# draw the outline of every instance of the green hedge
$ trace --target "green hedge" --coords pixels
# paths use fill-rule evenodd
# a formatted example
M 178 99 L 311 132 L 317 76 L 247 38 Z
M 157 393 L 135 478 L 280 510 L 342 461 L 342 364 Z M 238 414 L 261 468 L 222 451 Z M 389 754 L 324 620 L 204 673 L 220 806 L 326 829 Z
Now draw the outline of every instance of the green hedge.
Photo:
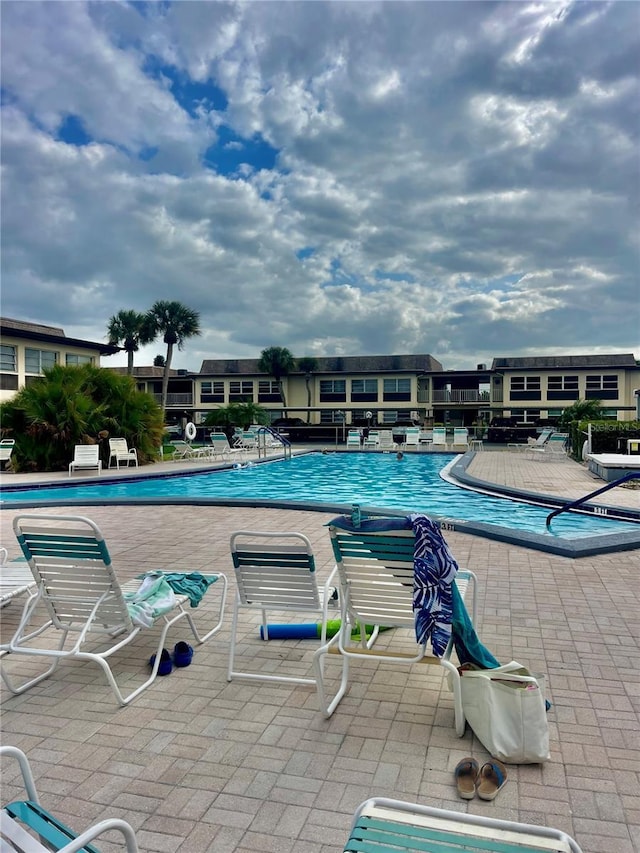
M 571 451 L 573 458 L 581 461 L 582 447 L 587 438 L 589 422 L 591 425 L 592 437 L 591 448 L 591 453 L 611 453 L 626 452 L 626 447 L 619 449 L 619 439 L 640 438 L 640 421 L 623 421 L 602 420 L 600 421 L 573 421 L 569 428 Z

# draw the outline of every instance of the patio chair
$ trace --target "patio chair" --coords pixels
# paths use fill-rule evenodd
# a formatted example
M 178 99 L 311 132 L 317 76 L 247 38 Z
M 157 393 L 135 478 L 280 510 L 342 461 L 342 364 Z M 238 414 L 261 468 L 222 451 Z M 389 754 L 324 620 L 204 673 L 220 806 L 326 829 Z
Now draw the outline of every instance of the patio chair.
M 527 458 L 539 461 L 564 461 L 568 459 L 567 448 L 568 433 L 553 432 L 541 446 L 531 446 L 527 448 L 528 450 Z
M 36 584 L 28 564 L 23 557 L 9 561 L 7 549 L 0 546 L 0 608 L 3 607 L 16 597 L 26 593 L 35 594 Z
M 335 600 L 333 582 L 337 571 L 335 567 L 322 586 L 318 585 L 313 551 L 310 541 L 305 535 L 295 532 L 265 532 L 240 530 L 231 535 L 230 546 L 237 586 L 232 620 L 227 679 L 237 678 L 318 686 L 316 677 L 275 673 L 275 663 L 280 661 L 280 653 L 271 664 L 263 657 L 252 656 L 252 662 L 256 669 L 249 671 L 236 668 L 236 656 L 238 641 L 238 619 L 241 611 L 252 611 L 260 614 L 262 639 L 270 640 L 268 613 L 291 614 L 314 616 L 320 620 L 320 629 L 314 631 L 321 645 L 325 643 L 329 608 Z
M 0 470 L 3 470 L 9 467 L 12 453 L 14 449 L 15 443 L 15 439 L 2 439 L 0 442 Z
M 137 450 L 134 448 L 129 448 L 126 439 L 122 438 L 109 438 L 109 445 L 110 454 L 109 459 L 109 468 L 114 460 L 118 470 L 121 463 L 126 463 L 128 468 L 132 461 L 135 467 L 138 467 L 138 461 Z
M 213 454 L 213 458 L 220 458 L 224 459 L 233 455 L 239 456 L 244 459 L 245 457 L 245 449 L 242 445 L 231 446 L 225 433 L 213 433 L 210 435 L 211 449 Z
M 405 449 L 412 447 L 415 448 L 419 448 L 420 444 L 420 429 L 417 427 L 407 427 L 405 434 L 405 440 L 404 445 Z
M 379 434 L 378 430 L 369 430 L 369 431 L 363 442 L 363 447 L 377 449 L 379 442 Z
M 316 652 L 314 660 L 318 666 L 316 672 L 319 685 L 320 708 L 326 717 L 331 716 L 347 691 L 350 662 L 359 659 L 407 665 L 422 663 L 443 666 L 449 674 L 449 682 L 454 695 L 455 732 L 461 737 L 465 732 L 465 719 L 461 698 L 460 677 L 457 667 L 450 659 L 454 649 L 453 639 L 449 640 L 441 657 L 427 654 L 427 640 L 417 643 L 414 604 L 414 562 L 416 538 L 409 518 L 378 519 L 362 520 L 358 529 L 345 518 L 335 519 L 328 526 L 338 571 L 341 609 L 341 625 L 339 633 Z M 325 685 L 323 659 L 330 652 L 342 656 L 343 667 L 341 681 L 333 698 L 329 698 Z M 472 584 L 472 624 L 476 621 L 477 603 L 477 579 L 473 572 L 459 570 L 454 582 L 461 597 L 465 596 L 468 586 Z M 380 627 L 406 629 L 398 642 L 378 651 L 375 646 Z M 350 637 L 356 625 L 375 626 L 369 639 L 361 628 L 361 645 L 355 645 Z M 407 630 L 413 634 L 407 639 Z
M 397 445 L 393 438 L 392 430 L 382 430 L 379 432 L 378 443 L 378 449 L 383 450 L 396 450 Z
M 99 444 L 93 445 L 76 445 L 74 449 L 74 458 L 69 465 L 69 476 L 77 470 L 97 470 L 100 475 L 102 471 L 102 463 L 99 456 L 100 450 Z
M 455 447 L 461 447 L 466 450 L 469 450 L 470 447 L 469 442 L 469 434 L 467 428 L 454 428 L 454 432 L 452 444 L 452 448 Z
M 6 757 L 14 759 L 18 762 L 26 797 L 3 806 L 0 812 L 0 845 L 3 851 L 21 851 L 25 853 L 49 853 L 53 850 L 63 853 L 100 853 L 90 842 L 107 832 L 118 831 L 122 836 L 123 848 L 129 853 L 138 853 L 138 849 L 134 829 L 124 820 L 113 818 L 103 820 L 78 835 L 41 805 L 29 762 L 25 753 L 16 747 L 6 745 L 0 747 L 0 757 L 4 766 Z M 5 789 L 14 784 L 10 780 L 10 771 L 3 767 L 3 777 Z
M 350 429 L 347 435 L 347 439 L 346 444 L 347 449 L 353 449 L 360 450 L 362 438 L 359 430 L 352 430 Z
M 182 440 L 174 440 L 169 443 L 174 447 L 172 461 L 186 461 L 195 458 L 194 455 L 192 446 L 189 442 Z
M 445 450 L 448 449 L 447 433 L 446 428 L 442 427 L 434 427 L 432 433 L 432 443 L 431 445 L 432 449 L 440 449 L 444 447 Z
M 536 438 L 528 437 L 526 443 L 507 443 L 507 449 L 511 450 L 514 449 L 518 451 L 531 449 L 533 447 L 540 447 L 544 445 L 554 430 L 550 428 L 544 428 Z
M 419 851 L 426 853 L 454 853 L 458 851 L 475 851 L 479 853 L 536 853 L 583 853 L 572 837 L 557 829 L 503 820 L 489 816 L 454 811 L 379 797 L 374 797 L 361 804 L 356 811 L 353 819 L 350 837 L 344 849 L 344 853 L 415 853 Z
M 121 586 L 113 568 L 106 543 L 97 525 L 86 517 L 25 514 L 14 518 L 13 527 L 37 585 L 37 593 L 26 602 L 18 628 L 9 642 L 0 645 L 0 650 L 8 653 L 1 662 L 24 656 L 44 658 L 52 662 L 43 673 L 28 678 L 17 687 L 13 682 L 13 666 L 10 674 L 5 665 L 1 670 L 2 677 L 12 694 L 21 694 L 52 674 L 63 660 L 87 660 L 99 665 L 120 704 L 127 705 L 155 681 L 169 628 L 186 618 L 197 643 L 203 643 L 218 632 L 222 625 L 227 587 L 226 576 L 217 572 L 210 580 L 197 576 L 208 585 L 218 580 L 222 588 L 217 622 L 201 636 L 191 614 L 192 589 L 185 593 L 186 579 L 195 582 L 195 577 L 174 572 L 155 572 Z M 117 683 L 108 659 L 156 623 L 160 625 L 154 665 L 142 684 L 124 695 Z M 156 593 L 148 598 L 143 595 L 151 588 Z M 40 635 L 46 641 L 41 644 L 34 642 Z M 170 586 L 177 581 L 176 591 Z

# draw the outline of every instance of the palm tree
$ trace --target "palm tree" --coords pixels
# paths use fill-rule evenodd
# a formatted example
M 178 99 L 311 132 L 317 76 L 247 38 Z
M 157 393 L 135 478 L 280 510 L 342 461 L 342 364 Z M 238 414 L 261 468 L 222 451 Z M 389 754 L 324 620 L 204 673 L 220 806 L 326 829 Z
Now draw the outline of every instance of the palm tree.
M 315 357 L 305 357 L 298 359 L 298 369 L 305 373 L 305 380 L 307 392 L 307 406 L 309 410 L 311 407 L 311 392 L 310 383 L 313 373 L 317 370 L 318 362 Z M 309 421 L 310 416 L 310 412 L 308 412 L 307 421 Z
M 287 348 L 279 347 L 270 347 L 262 351 L 258 365 L 258 369 L 262 372 L 273 376 L 278 384 L 279 392 L 282 403 L 285 416 L 287 407 L 282 382 L 282 377 L 288 375 L 291 371 L 295 369 L 295 360 L 292 354 Z
M 603 413 L 602 401 L 596 399 L 586 400 L 579 399 L 568 407 L 563 410 L 558 422 L 560 428 L 567 429 L 573 421 L 585 421 L 589 420 L 593 421 L 602 419 Z
M 161 405 L 162 411 L 166 411 L 168 384 L 174 345 L 181 351 L 187 339 L 201 334 L 199 313 L 176 301 L 169 301 L 161 300 L 154 303 L 147 315 L 149 321 L 154 331 L 154 337 L 161 334 L 167 346 L 167 350 L 163 373 Z
M 133 366 L 134 352 L 138 351 L 139 347 L 151 343 L 155 337 L 155 331 L 149 324 L 148 315 L 131 310 L 121 310 L 109 319 L 107 333 L 110 344 L 119 345 L 121 341 L 128 357 L 127 375 L 133 375 Z

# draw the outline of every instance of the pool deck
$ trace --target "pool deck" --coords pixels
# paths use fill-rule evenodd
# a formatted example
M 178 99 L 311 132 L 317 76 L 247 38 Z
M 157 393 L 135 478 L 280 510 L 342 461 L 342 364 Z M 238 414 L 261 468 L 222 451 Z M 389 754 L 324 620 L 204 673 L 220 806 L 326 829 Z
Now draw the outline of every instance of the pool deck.
M 587 853 L 638 853 L 640 846 L 640 550 L 572 559 L 456 532 L 444 534 L 457 561 L 479 574 L 479 634 L 500 661 L 515 659 L 547 675 L 552 759 L 544 765 L 509 765 L 507 785 L 494 802 L 459 800 L 453 784 L 453 767 L 468 754 L 483 762 L 488 756 L 469 729 L 461 740 L 454 733 L 452 701 L 439 668 L 400 668 L 371 662 L 352 666 L 351 689 L 329 721 L 319 713 L 313 688 L 225 679 L 231 608 L 221 632 L 196 650 L 192 665 L 159 680 L 129 707 L 119 709 L 96 666 L 69 663 L 23 696 L 13 697 L 2 687 L 0 717 L 3 743 L 16 745 L 29 754 L 42 803 L 77 830 L 108 816 L 121 816 L 135 827 L 141 851 L 152 853 L 294 853 L 337 853 L 343 848 L 354 809 L 368 796 L 381 795 L 565 829 Z M 124 581 L 155 567 L 226 572 L 234 592 L 228 538 L 235 529 L 299 530 L 312 539 L 321 580 L 333 565 L 325 514 L 298 510 L 187 506 L 94 506 L 71 511 L 94 519 L 105 534 L 118 574 Z M 528 461 L 522 453 L 500 451 L 477 453 L 468 470 L 477 479 L 574 500 L 604 484 L 577 463 Z M 254 618 L 240 620 L 244 653 L 306 669 L 311 657 L 309 641 L 259 642 Z M 143 634 L 121 658 L 127 679 L 143 675 L 152 646 Z M 13 557 L 19 554 L 11 524 L 19 509 L 0 512 L 1 542 Z M 603 503 L 638 508 L 640 492 L 619 487 L 597 499 Z M 2 639 L 9 637 L 20 614 L 20 598 L 0 610 Z M 1 789 L 4 802 L 20 795 L 11 764 L 7 764 Z M 43 481 L 38 475 L 5 475 L 5 485 Z M 195 463 L 166 463 L 155 470 L 193 470 Z M 214 586 L 202 606 L 203 617 L 210 612 L 217 594 Z M 170 638 L 170 646 L 189 635 L 179 627 Z M 101 843 L 104 853 L 121 848 Z

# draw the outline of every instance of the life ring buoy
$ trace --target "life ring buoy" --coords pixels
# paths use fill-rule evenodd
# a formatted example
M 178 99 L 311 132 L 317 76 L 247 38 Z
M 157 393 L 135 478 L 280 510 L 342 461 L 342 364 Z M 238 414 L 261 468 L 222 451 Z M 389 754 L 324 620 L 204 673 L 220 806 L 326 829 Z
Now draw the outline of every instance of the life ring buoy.
M 188 422 L 185 428 L 185 432 L 186 438 L 190 441 L 194 440 L 196 436 L 196 425 L 192 422 Z

